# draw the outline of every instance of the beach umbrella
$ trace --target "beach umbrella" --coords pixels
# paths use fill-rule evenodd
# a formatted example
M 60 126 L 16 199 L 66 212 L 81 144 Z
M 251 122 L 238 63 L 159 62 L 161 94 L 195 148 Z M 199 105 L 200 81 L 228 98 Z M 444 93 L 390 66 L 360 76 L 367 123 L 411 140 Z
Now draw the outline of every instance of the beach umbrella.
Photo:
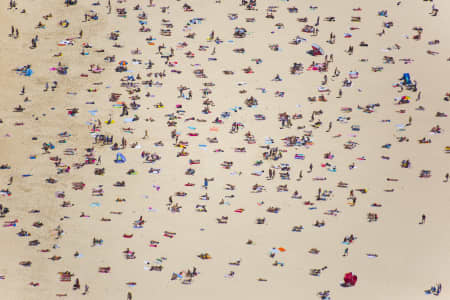
M 318 45 L 313 43 L 311 46 L 312 46 L 313 50 L 313 54 L 314 56 L 319 55 L 323 55 L 324 53 L 323 49 Z
M 118 63 L 120 66 L 124 66 L 128 65 L 128 62 L 124 60 L 123 60 Z

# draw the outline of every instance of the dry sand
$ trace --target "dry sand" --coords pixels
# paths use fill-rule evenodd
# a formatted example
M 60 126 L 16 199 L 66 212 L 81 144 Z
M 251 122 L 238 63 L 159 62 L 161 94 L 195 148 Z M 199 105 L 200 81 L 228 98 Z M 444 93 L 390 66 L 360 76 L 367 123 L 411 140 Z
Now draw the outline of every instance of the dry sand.
M 10 209 L 1 222 L 18 220 L 16 226 L 0 229 L 3 245 L 0 249 L 0 300 L 60 299 L 126 299 L 129 291 L 134 299 L 275 299 L 320 299 L 318 292 L 329 290 L 331 299 L 424 299 L 430 296 L 423 291 L 441 282 L 441 298 L 448 299 L 450 241 L 446 233 L 450 228 L 447 215 L 449 183 L 444 182 L 450 163 L 444 147 L 450 146 L 448 135 L 448 71 L 450 43 L 447 32 L 450 5 L 448 1 L 310 1 L 257 1 L 256 10 L 247 10 L 237 1 L 188 1 L 194 11 L 185 13 L 182 1 L 144 1 L 136 0 L 120 3 L 112 1 L 111 15 L 104 0 L 97 7 L 87 0 L 66 8 L 64 1 L 17 0 L 17 9 L 9 9 L 6 0 L 0 12 L 2 108 L 0 130 L 0 164 L 7 164 L 12 168 L 1 170 L 1 188 L 11 192 L 11 196 L 1 195 L 0 204 Z M 112 135 L 119 144 L 124 136 L 129 146 L 117 151 L 93 142 L 92 123 L 101 120 L 99 134 Z M 124 116 L 109 100 L 111 93 L 122 93 L 120 100 L 130 106 L 131 97 L 138 94 L 140 108 Z M 307 71 L 312 62 L 324 63 L 325 55 L 308 55 L 312 42 L 321 46 L 329 59 L 328 72 Z M 263 159 L 265 137 L 271 137 L 283 156 L 279 160 Z M 119 80 L 125 76 L 141 74 L 140 91 L 130 95 Z M 281 139 L 290 136 L 302 137 L 310 131 L 313 145 L 286 147 Z M 84 162 L 87 148 L 93 146 L 102 163 L 75 168 L 73 164 Z M 406 72 L 417 82 L 417 92 L 393 87 Z M 170 131 L 177 129 L 179 140 L 189 142 L 188 155 L 180 158 Z M 172 274 L 194 268 L 199 272 L 188 285 L 172 278 Z M 277 168 L 275 179 L 267 180 L 269 168 L 289 164 L 290 180 L 281 179 Z M 328 75 L 326 102 L 308 102 L 308 97 L 316 97 L 324 75 Z M 292 127 L 280 129 L 279 114 L 286 112 L 290 115 L 301 114 L 303 118 L 292 121 Z M 358 275 L 357 285 L 346 288 L 340 286 L 347 271 Z M 145 12 L 150 33 L 139 32 L 138 14 Z M 180 84 L 193 90 L 190 101 L 177 97 Z M 162 158 L 154 163 L 144 163 L 141 152 L 157 153 Z M 360 72 L 350 87 L 341 87 L 350 70 Z M 301 31 L 306 24 L 314 25 L 320 15 L 317 36 Z M 163 256 L 162 272 L 146 270 L 145 260 L 154 265 Z M 161 36 L 162 19 L 173 25 L 170 37 Z M 29 64 L 34 73 L 26 78 L 13 70 Z M 172 67 L 157 52 L 164 43 L 163 55 L 173 49 Z M 67 76 L 49 70 L 60 62 L 69 68 Z M 304 71 L 297 76 L 288 72 L 294 62 L 303 64 Z M 247 28 L 246 38 L 233 38 L 235 26 Z M 316 201 L 317 189 L 333 191 L 324 201 Z M 73 272 L 72 282 L 60 282 L 58 272 Z M 166 207 L 170 197 L 183 208 L 173 213 Z M 201 90 L 206 82 L 213 82 L 212 93 L 204 98 Z M 206 97 L 214 102 L 209 114 L 201 113 Z M 129 72 L 115 72 L 119 61 L 127 60 Z M 232 122 L 241 122 L 246 127 L 231 135 Z M 243 101 L 252 96 L 258 100 L 257 107 L 247 107 Z M 167 127 L 168 113 L 178 117 L 175 127 Z M 397 105 L 394 97 L 410 96 L 410 103 Z M 91 9 L 98 13 L 98 20 L 83 21 Z M 123 165 L 114 162 L 117 152 L 123 153 L 127 160 Z M 88 71 L 92 63 L 105 69 L 99 75 Z M 8 37 L 11 25 L 19 28 L 19 38 Z M 415 26 L 424 28 L 420 40 L 413 40 Z M 350 233 L 358 238 L 348 246 L 341 243 Z M 250 145 L 243 139 L 249 130 L 257 142 Z M 146 222 L 140 230 L 132 226 L 141 215 Z M 73 181 L 87 184 L 82 191 L 72 190 Z M 136 253 L 136 259 L 126 259 L 123 252 L 127 248 Z M 320 276 L 310 276 L 310 269 L 326 267 Z M 58 42 L 72 37 L 74 46 L 58 46 Z M 194 69 L 204 69 L 207 78 L 195 78 Z M 103 196 L 92 196 L 92 190 L 103 184 Z M 54 92 L 42 90 L 55 80 L 59 83 Z M 298 45 L 289 44 L 297 35 L 307 39 Z M 88 55 L 81 55 L 83 42 L 91 44 Z M 379 103 L 372 113 L 357 108 Z M 262 193 L 251 192 L 254 184 L 266 186 Z M 121 31 L 118 41 L 109 40 L 110 32 Z M 147 87 L 142 82 L 151 79 L 163 85 Z M 359 143 L 350 151 L 343 146 L 349 140 Z M 395 64 L 383 64 L 383 56 L 393 56 Z M 224 42 L 207 41 L 211 31 Z M 29 49 L 33 36 L 39 35 L 36 49 Z M 117 8 L 126 8 L 127 17 L 117 17 Z M 378 221 L 368 222 L 367 213 L 377 213 Z M 272 247 L 287 249 L 270 258 Z M 64 155 L 65 148 L 77 148 L 76 155 Z M 55 147 L 46 154 L 42 143 L 52 143 Z M 274 7 L 273 19 L 265 17 L 269 5 Z M 91 247 L 93 237 L 102 239 L 104 244 Z M 422 169 L 431 171 L 430 178 L 419 178 Z M 185 27 L 192 18 L 205 18 L 199 23 Z M 352 189 L 357 200 L 353 207 L 348 197 Z M 202 261 L 197 255 L 207 252 L 213 258 Z M 124 119 L 138 115 L 140 120 L 124 124 Z M 109 274 L 98 273 L 99 267 L 112 267 Z M 234 161 L 231 169 L 223 169 L 221 162 Z M 216 218 L 228 216 L 228 224 L 218 224 Z M 162 236 L 165 230 L 177 233 L 172 239 Z M 410 159 L 411 168 L 401 168 L 401 161 Z M 327 43 L 331 31 L 337 36 L 334 44 Z M 48 158 L 57 156 L 62 159 L 60 167 Z M 206 205 L 207 212 L 196 212 L 197 204 Z M 146 75 L 165 71 L 164 79 Z M 57 174 L 62 165 L 71 166 L 70 171 Z M 32 234 L 26 238 L 16 235 L 22 229 Z M 439 10 L 438 16 L 430 16 L 433 3 Z M 94 175 L 95 168 L 105 168 L 105 175 Z M 385 21 L 394 23 L 380 36 Z M 65 18 L 71 23 L 66 29 L 58 24 Z M 205 191 L 203 178 L 214 178 Z M 81 289 L 72 290 L 76 278 L 80 279 Z M 77 107 L 80 112 L 72 117 L 66 112 Z M 113 187 L 114 182 L 124 180 L 126 187 Z M 296 224 L 304 227 L 301 233 L 291 231 Z M 254 114 L 264 114 L 266 121 L 255 120 Z M 441 127 L 439 135 L 429 132 L 436 125 Z M 286 184 L 288 192 L 277 192 L 277 187 Z M 224 190 L 227 183 L 237 186 L 234 191 Z M 115 54 L 115 62 L 107 63 L 104 58 Z M 323 214 L 332 209 L 340 211 L 336 216 Z M 336 121 L 340 116 L 352 118 L 346 123 Z M 424 137 L 433 141 L 425 145 L 417 142 Z M 160 174 L 148 174 L 150 168 L 161 169 Z M 312 226 L 317 221 L 326 221 L 323 228 Z M 65 232 L 56 240 L 57 225 Z M 312 247 L 321 250 L 317 255 L 307 253 Z M 270 44 L 279 44 L 280 51 L 271 51 Z M 245 147 L 246 153 L 235 153 L 235 147 Z M 271 206 L 280 208 L 278 213 L 266 212 Z M 355 47 L 352 56 L 345 52 L 351 44 Z M 250 66 L 255 73 L 245 74 L 242 69 Z M 188 167 L 195 170 L 195 175 L 184 175 Z M 312 113 L 321 109 L 323 113 L 310 120 Z M 63 200 L 72 202 L 73 207 L 62 207 Z M 151 240 L 159 241 L 158 247 L 148 247 Z M 334 155 L 332 161 L 323 157 L 328 151 Z M 419 225 L 422 213 L 427 215 L 425 224 Z M 351 114 L 341 111 L 342 106 L 352 108 Z M 298 13 L 289 13 L 288 7 L 298 7 Z M 31 240 L 40 240 L 38 246 L 28 246 Z M 291 198 L 296 189 L 303 199 Z M 135 129 L 133 134 L 122 131 L 129 126 Z M 29 268 L 18 264 L 22 261 L 31 261 Z M 152 46 L 145 41 L 151 35 L 155 40 Z M 139 56 L 131 53 L 136 47 L 143 52 Z M 228 111 L 231 117 L 223 119 L 219 114 Z M 232 52 L 237 48 L 245 48 L 245 54 Z M 189 166 L 189 160 L 200 160 L 200 164 Z M 190 116 L 207 122 L 186 121 Z M 347 188 L 336 187 L 341 181 L 349 184 Z M 32 225 L 38 220 L 44 224 L 39 229 Z M 145 64 L 150 59 L 154 64 L 150 71 Z M 265 218 L 265 224 L 256 224 L 256 218 Z M 371 67 L 383 67 L 382 72 L 373 72 Z M 295 154 L 304 154 L 305 160 L 295 159 Z M 46 182 L 49 177 L 58 180 L 53 185 Z M 239 16 L 234 21 L 228 18 L 232 12 Z M 352 131 L 351 125 L 360 125 L 360 131 Z M 55 192 L 64 192 L 65 198 L 57 198 Z M 275 97 L 276 91 L 285 92 L 284 97 Z M 324 18 L 332 16 L 337 20 L 328 23 Z M 194 39 L 184 37 L 191 32 L 196 32 Z M 210 200 L 199 200 L 207 191 Z M 211 124 L 218 116 L 224 123 Z M 82 295 L 85 284 L 89 286 L 88 294 Z M 320 165 L 328 162 L 336 171 Z M 361 17 L 361 22 L 352 22 L 351 17 Z M 432 40 L 440 40 L 439 45 L 428 45 Z M 223 70 L 233 71 L 235 75 L 224 75 Z M 217 136 L 218 144 L 206 141 Z M 48 260 L 54 255 L 62 257 L 57 261 Z M 332 76 L 337 66 L 341 76 Z M 46 29 L 35 27 L 41 20 Z M 386 8 L 387 17 L 377 15 Z M 24 112 L 13 112 L 21 104 Z M 57 136 L 68 131 L 70 138 Z M 264 169 L 263 176 L 251 175 Z M 240 266 L 228 265 L 240 259 Z M 256 18 L 254 23 L 246 22 L 246 18 Z M 104 124 L 110 116 L 115 123 Z M 133 59 L 142 60 L 142 64 L 133 64 Z M 43 16 L 52 13 L 52 17 L 44 21 Z M 133 168 L 137 175 L 125 174 Z M 183 197 L 174 195 L 178 192 L 188 193 Z M 123 48 L 111 47 L 117 41 Z M 408 65 L 400 59 L 413 59 Z M 301 169 L 304 178 L 296 180 Z M 307 16 L 307 23 L 296 21 Z M 278 73 L 283 81 L 273 80 Z M 284 265 L 273 266 L 275 259 Z M 235 272 L 232 278 L 225 277 L 231 271 Z M 153 145 L 162 140 L 164 147 Z M 176 47 L 185 40 L 185 48 Z M 184 54 L 193 51 L 193 59 Z M 251 59 L 263 59 L 259 65 Z M 312 127 L 320 119 L 322 126 Z M 356 189 L 368 189 L 364 195 Z M 359 47 L 363 40 L 369 47 Z M 410 140 L 398 142 L 400 136 Z M 154 107 L 160 101 L 164 108 Z M 129 240 L 123 234 L 134 234 Z M 329 121 L 334 126 L 327 132 Z M 263 165 L 253 166 L 260 159 Z M 82 257 L 73 257 L 76 250 Z M 349 256 L 343 257 L 345 247 Z

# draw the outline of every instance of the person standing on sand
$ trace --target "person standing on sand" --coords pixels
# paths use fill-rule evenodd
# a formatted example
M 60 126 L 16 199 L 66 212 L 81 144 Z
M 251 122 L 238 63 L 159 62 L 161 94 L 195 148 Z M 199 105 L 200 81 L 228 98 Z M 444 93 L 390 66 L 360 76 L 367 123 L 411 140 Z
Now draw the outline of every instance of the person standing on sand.
M 37 48 L 37 44 L 35 39 L 33 38 L 31 41 L 31 45 L 30 49 L 34 49 Z
M 341 256 L 345 257 L 348 256 L 349 247 L 348 249 L 347 247 L 344 251 L 344 254 Z
M 302 177 L 303 179 L 302 170 L 299 171 L 299 176 L 297 180 L 297 181 L 301 181 Z
M 437 15 L 439 11 L 440 10 L 436 8 L 434 3 L 432 6 L 432 9 L 431 13 L 428 13 L 432 16 L 437 16 Z
M 421 222 L 418 224 L 422 225 L 425 224 L 426 219 L 426 215 L 424 214 L 422 214 L 421 218 Z
M 411 126 L 412 124 L 412 117 L 410 116 L 409 115 L 408 122 L 406 125 L 407 126 Z
M 84 290 L 84 291 L 82 295 L 86 295 L 87 294 L 89 290 L 89 286 L 86 284 L 85 283 Z

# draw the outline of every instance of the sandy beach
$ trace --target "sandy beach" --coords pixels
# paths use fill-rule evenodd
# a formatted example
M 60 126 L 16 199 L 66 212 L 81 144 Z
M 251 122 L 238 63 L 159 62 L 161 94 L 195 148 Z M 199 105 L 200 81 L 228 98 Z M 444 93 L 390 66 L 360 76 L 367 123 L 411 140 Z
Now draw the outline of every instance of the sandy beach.
M 66 299 L 277 299 L 427 299 L 436 296 L 449 300 L 450 273 L 448 223 L 450 155 L 449 122 L 450 89 L 448 82 L 450 59 L 450 37 L 444 32 L 449 25 L 450 5 L 449 1 L 350 1 L 177 0 L 7 0 L 0 9 L 2 111 L 0 115 L 0 235 L 4 243 L 0 250 L 0 300 Z

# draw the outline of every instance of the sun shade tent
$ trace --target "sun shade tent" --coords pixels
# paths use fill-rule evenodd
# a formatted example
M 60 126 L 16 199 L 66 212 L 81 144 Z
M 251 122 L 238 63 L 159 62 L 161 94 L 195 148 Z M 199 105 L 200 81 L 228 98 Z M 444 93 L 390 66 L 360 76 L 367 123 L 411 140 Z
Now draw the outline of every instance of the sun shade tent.
M 312 46 L 312 54 L 313 56 L 324 55 L 324 52 L 322 48 L 318 45 L 313 43 L 311 46 Z
M 357 280 L 357 276 L 351 272 L 344 274 L 344 284 L 347 286 L 354 286 L 356 284 Z
M 126 160 L 125 156 L 121 153 L 120 152 L 116 154 L 115 164 L 116 163 L 125 163 L 126 161 Z
M 403 79 L 405 84 L 407 85 L 411 84 L 411 80 L 410 75 L 409 73 L 404 73 L 402 79 Z

